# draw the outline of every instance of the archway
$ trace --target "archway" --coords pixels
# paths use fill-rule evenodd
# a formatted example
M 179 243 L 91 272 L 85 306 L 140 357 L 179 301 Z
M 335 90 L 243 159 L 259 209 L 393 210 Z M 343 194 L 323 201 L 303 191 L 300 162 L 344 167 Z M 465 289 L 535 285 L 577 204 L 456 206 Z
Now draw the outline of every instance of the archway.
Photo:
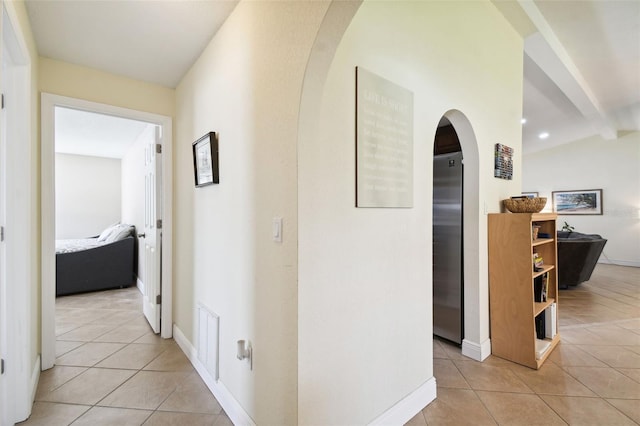
M 486 273 L 486 266 L 482 269 L 479 261 L 480 243 L 480 221 L 484 220 L 484 209 L 480 205 L 479 153 L 476 137 L 470 122 L 464 113 L 458 110 L 453 109 L 446 112 L 443 116 L 451 123 L 457 134 L 464 156 L 463 201 L 465 208 L 463 212 L 463 226 L 462 230 L 464 237 L 463 248 L 464 306 L 464 339 L 462 343 L 462 354 L 478 361 L 484 360 L 490 353 L 490 345 L 488 327 L 483 328 L 484 323 L 488 325 L 488 293 L 480 291 L 480 277 L 482 273 Z
M 477 140 L 470 122 L 464 113 L 458 110 L 452 109 L 443 114 L 441 121 L 447 122 L 455 131 L 459 145 L 464 157 L 464 173 L 462 177 L 462 225 L 461 229 L 462 239 L 462 252 L 461 279 L 464 284 L 463 297 L 461 303 L 464 308 L 462 319 L 462 354 L 471 358 L 480 361 L 486 358 L 490 353 L 490 343 L 487 329 L 483 329 L 483 324 L 488 324 L 488 310 L 482 307 L 488 307 L 488 294 L 480 291 L 480 282 L 479 277 L 482 272 L 479 260 L 480 220 L 484 220 L 483 210 L 480 206 L 479 193 L 479 160 Z
M 465 210 L 463 216 L 464 249 L 463 254 L 465 261 L 464 265 L 465 289 L 464 340 L 462 344 L 462 353 L 470 358 L 481 361 L 490 355 L 488 295 L 488 291 L 480 291 L 481 276 L 487 276 L 487 266 L 480 263 L 480 254 L 485 251 L 480 248 L 480 232 L 487 227 L 480 224 L 485 221 L 486 206 L 481 204 L 479 196 L 481 190 L 478 146 L 475 134 L 470 122 L 464 113 L 452 108 L 442 115 L 453 125 L 459 138 L 462 149 L 465 154 L 465 176 L 463 181 Z M 324 87 L 333 58 L 345 32 L 361 5 L 362 1 L 346 2 L 334 2 L 329 7 L 319 30 L 308 60 L 302 90 L 298 123 L 298 145 L 302 146 L 313 141 L 317 130 L 317 118 L 320 107 L 318 100 L 322 98 Z
M 416 179 L 415 203 L 413 210 L 353 210 L 351 204 L 354 155 L 349 152 L 353 126 L 352 103 L 353 83 L 349 80 L 353 67 L 362 64 L 361 40 L 377 29 L 375 25 L 359 27 L 363 22 L 358 15 L 349 26 L 360 5 L 332 3 L 325 17 L 307 63 L 301 97 L 298 127 L 298 299 L 299 419 L 306 421 L 319 418 L 332 407 L 338 407 L 358 421 L 367 421 L 366 407 L 347 413 L 346 404 L 327 399 L 318 402 L 317 390 L 330 389 L 331 383 L 312 369 L 320 365 L 329 367 L 348 377 L 347 386 L 364 383 L 378 385 L 370 377 L 374 362 L 392 371 L 420 377 L 414 381 L 399 375 L 394 376 L 402 389 L 393 395 L 376 392 L 373 396 L 380 399 L 379 406 L 389 406 L 399 394 L 409 395 L 376 419 L 374 423 L 403 423 L 409 419 L 401 416 L 422 408 L 435 397 L 435 383 L 430 356 L 431 314 L 430 231 L 422 233 L 433 225 L 430 216 L 432 179 L 427 168 L 433 154 L 426 146 L 429 141 L 428 135 L 455 94 L 432 102 L 426 102 L 437 87 L 427 78 L 428 66 L 397 73 L 401 66 L 395 61 L 387 62 L 385 77 L 408 78 L 419 97 L 420 121 L 414 125 L 421 137 L 415 140 L 414 175 Z M 488 307 L 488 296 L 480 296 L 483 283 L 481 235 L 486 218 L 482 216 L 479 200 L 479 151 L 474 132 L 466 116 L 453 109 L 445 114 L 464 141 L 465 159 L 471 162 L 465 194 L 470 207 L 465 213 L 465 254 L 470 260 L 464 267 L 469 284 L 464 303 L 472 306 L 465 313 L 466 330 L 462 353 L 479 361 L 488 355 L 488 344 L 488 309 L 480 306 L 483 298 Z M 337 361 L 325 342 L 346 348 L 352 342 L 359 342 L 356 352 L 376 354 L 368 364 L 351 359 Z M 415 344 L 404 363 L 397 363 L 397 348 Z M 377 44 L 372 42 L 367 44 L 366 59 L 375 64 Z M 409 331 L 421 336 L 416 343 L 405 334 Z M 384 22 L 384 13 L 377 13 L 375 23 Z M 388 343 L 389 349 L 379 347 L 382 340 Z M 321 314 L 328 320 L 318 323 Z M 387 46 L 389 57 L 395 52 Z M 341 306 L 350 304 L 354 310 Z

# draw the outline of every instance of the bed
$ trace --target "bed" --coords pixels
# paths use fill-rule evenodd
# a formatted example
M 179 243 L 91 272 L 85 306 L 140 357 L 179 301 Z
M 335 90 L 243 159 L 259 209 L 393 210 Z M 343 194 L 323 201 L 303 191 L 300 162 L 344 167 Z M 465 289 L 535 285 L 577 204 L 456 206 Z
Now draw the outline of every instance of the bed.
M 56 296 L 118 288 L 128 287 L 134 283 L 135 276 L 136 243 L 134 226 L 125 224 L 114 224 L 106 229 L 97 237 L 84 239 L 62 240 L 56 240 Z

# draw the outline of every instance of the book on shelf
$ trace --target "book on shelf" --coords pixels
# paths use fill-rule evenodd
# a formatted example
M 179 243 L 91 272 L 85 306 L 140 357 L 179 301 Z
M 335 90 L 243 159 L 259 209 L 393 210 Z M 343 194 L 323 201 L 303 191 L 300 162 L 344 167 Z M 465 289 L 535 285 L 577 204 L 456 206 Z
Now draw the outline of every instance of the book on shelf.
M 555 337 L 557 328 L 556 318 L 557 312 L 557 306 L 555 302 L 548 307 L 544 310 L 545 316 L 545 337 L 549 339 L 553 339 Z
M 539 277 L 534 278 L 534 302 L 538 302 L 536 303 L 542 302 L 542 297 L 541 299 L 542 293 L 542 276 L 537 276 Z
M 546 335 L 545 317 L 545 313 L 543 312 L 541 313 L 535 317 L 535 325 L 536 337 L 539 339 L 544 339 Z
M 542 267 L 544 263 L 543 260 L 542 256 L 535 252 L 533 254 L 533 263 L 534 271 L 537 272 L 541 271 L 543 269 Z
M 534 279 L 534 301 L 539 303 L 542 302 L 546 302 L 547 300 L 549 281 L 549 274 L 550 273 L 546 272 L 539 276 Z
M 545 340 L 537 338 L 535 342 L 535 353 L 536 359 L 541 359 L 544 354 L 549 348 L 551 344 L 551 340 Z

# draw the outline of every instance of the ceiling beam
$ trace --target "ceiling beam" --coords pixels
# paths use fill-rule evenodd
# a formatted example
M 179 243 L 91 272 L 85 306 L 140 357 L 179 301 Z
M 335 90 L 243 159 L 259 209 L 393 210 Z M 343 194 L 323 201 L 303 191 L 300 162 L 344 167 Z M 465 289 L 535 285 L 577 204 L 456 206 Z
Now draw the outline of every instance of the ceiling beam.
M 541 12 L 532 0 L 518 0 L 518 2 L 538 31 L 525 39 L 524 48 L 526 53 L 554 82 L 558 87 L 576 107 L 580 113 L 594 125 L 597 132 L 605 139 L 609 140 L 617 138 L 617 129 L 602 107 L 583 76 Z

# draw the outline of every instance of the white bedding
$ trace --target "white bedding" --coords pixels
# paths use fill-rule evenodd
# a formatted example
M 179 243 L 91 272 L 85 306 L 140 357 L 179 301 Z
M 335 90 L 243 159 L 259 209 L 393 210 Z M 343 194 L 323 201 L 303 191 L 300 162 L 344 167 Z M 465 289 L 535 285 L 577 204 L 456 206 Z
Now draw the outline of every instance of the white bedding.
M 106 244 L 105 242 L 99 242 L 97 238 L 91 238 L 89 239 L 76 239 L 56 240 L 56 254 L 65 253 L 69 253 L 76 252 L 88 249 L 93 248 Z

